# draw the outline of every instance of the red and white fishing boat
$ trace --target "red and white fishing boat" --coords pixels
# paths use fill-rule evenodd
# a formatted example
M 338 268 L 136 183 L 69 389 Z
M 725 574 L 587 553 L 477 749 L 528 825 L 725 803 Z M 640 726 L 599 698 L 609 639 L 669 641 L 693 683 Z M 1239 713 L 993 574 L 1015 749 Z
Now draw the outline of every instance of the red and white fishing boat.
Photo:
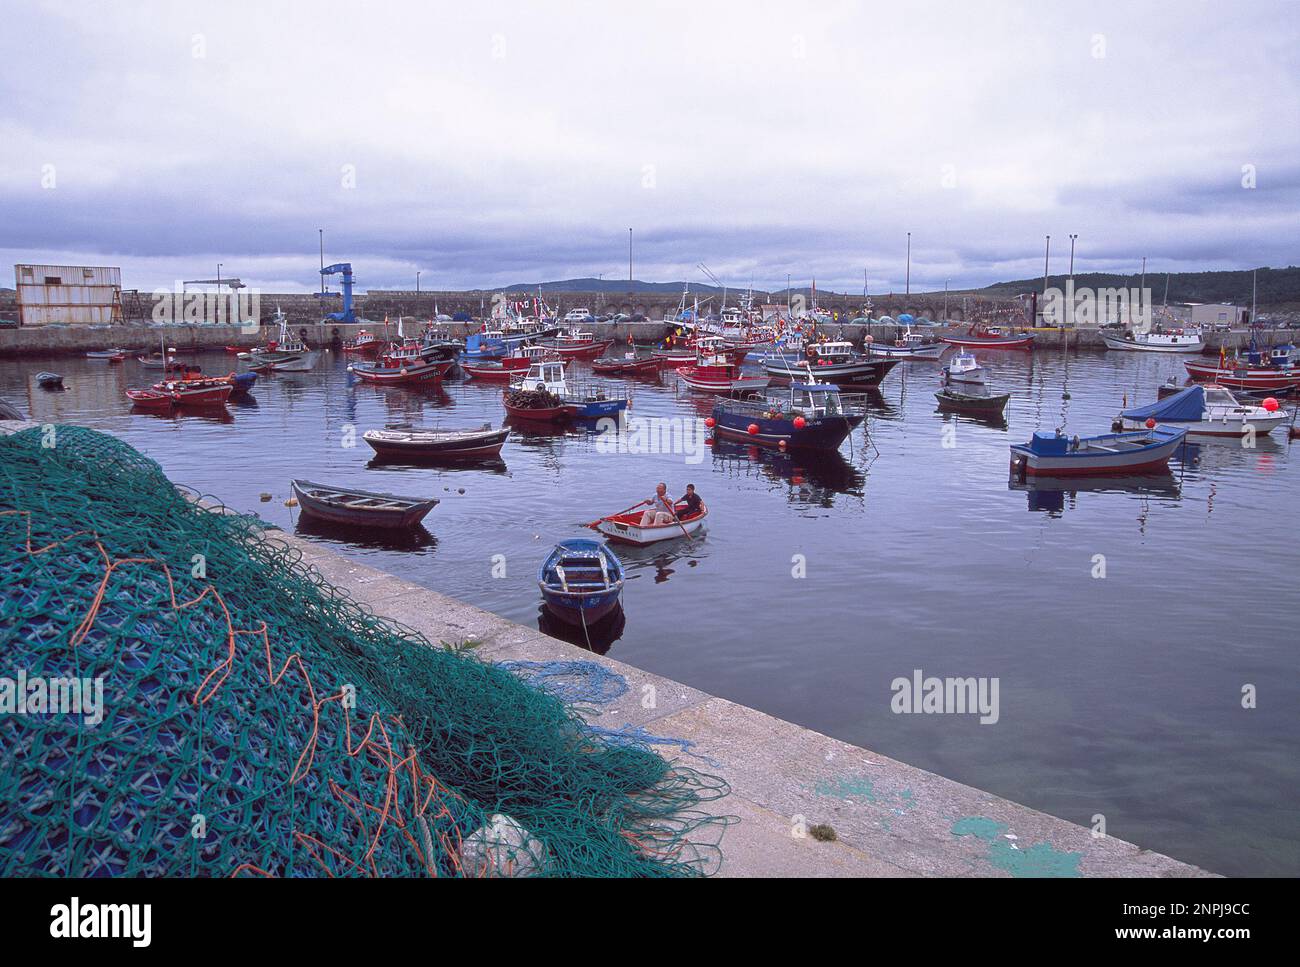
M 1252 366 L 1224 360 L 1218 361 L 1188 361 L 1183 363 L 1192 379 L 1199 381 L 1210 381 L 1231 389 L 1285 393 L 1300 387 L 1300 371 L 1290 368 L 1281 368 L 1269 366 Z
M 451 359 L 428 359 L 405 347 L 394 346 L 373 362 L 361 362 L 350 364 L 348 370 L 362 380 L 378 384 L 395 385 L 412 384 L 440 380 L 455 363 Z
M 612 339 L 599 340 L 590 332 L 575 329 L 557 336 L 546 345 L 547 348 L 566 358 L 596 358 L 605 352 L 613 343 Z
M 153 391 L 169 395 L 175 404 L 181 406 L 218 406 L 224 404 L 233 391 L 234 385 L 225 378 L 199 378 L 189 379 L 168 380 L 154 385 Z
M 363 328 L 358 330 L 354 339 L 343 344 L 343 350 L 344 354 L 360 355 L 371 357 L 378 355 L 383 348 L 384 342 L 376 335 Z
M 1001 326 L 988 326 L 978 323 L 971 326 L 966 333 L 950 336 L 942 336 L 943 342 L 952 345 L 983 348 L 1031 348 L 1034 338 L 1034 333 L 1018 333 Z
M 567 365 L 567 361 L 545 346 L 535 345 L 521 345 L 500 360 L 491 360 L 465 361 L 461 363 L 462 370 L 473 378 L 485 381 L 507 382 L 514 377 L 526 373 L 534 362 L 557 360 Z
M 727 352 L 726 341 L 720 337 L 701 337 L 696 340 L 697 357 L 694 364 L 678 370 L 678 375 L 687 386 L 693 389 L 717 393 L 727 393 L 765 389 L 772 379 L 766 375 L 745 375 Z

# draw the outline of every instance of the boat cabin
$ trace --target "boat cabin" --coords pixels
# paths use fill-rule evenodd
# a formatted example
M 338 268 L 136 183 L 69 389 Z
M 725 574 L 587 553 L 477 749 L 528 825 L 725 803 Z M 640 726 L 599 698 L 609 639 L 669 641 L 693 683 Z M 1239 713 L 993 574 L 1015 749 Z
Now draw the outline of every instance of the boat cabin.
M 853 358 L 853 349 L 852 344 L 846 341 L 837 341 L 814 344 L 808 348 L 808 354 L 810 358 L 832 364 L 847 363 L 851 362 Z
M 560 360 L 542 360 L 532 362 L 526 375 L 512 387 L 532 391 L 544 391 L 560 396 L 564 396 L 567 390 L 564 373 L 564 363 Z

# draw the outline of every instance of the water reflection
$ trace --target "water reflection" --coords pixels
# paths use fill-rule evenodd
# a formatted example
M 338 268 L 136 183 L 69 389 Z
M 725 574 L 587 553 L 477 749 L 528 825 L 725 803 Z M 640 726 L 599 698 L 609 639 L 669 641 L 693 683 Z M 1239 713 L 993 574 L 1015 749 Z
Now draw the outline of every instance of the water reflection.
M 684 534 L 676 538 L 644 546 L 617 544 L 615 550 L 627 573 L 627 581 L 650 576 L 656 584 L 667 582 L 680 568 L 693 568 L 708 556 L 707 529 L 690 535 L 690 540 Z
M 626 614 L 622 605 L 596 623 L 584 626 L 570 624 L 553 616 L 543 604 L 538 608 L 538 628 L 545 634 L 602 655 L 607 654 L 614 643 L 622 637 L 626 623 Z
M 357 547 L 395 551 L 429 553 L 436 549 L 437 539 L 422 523 L 411 529 L 380 529 L 325 521 L 299 513 L 295 525 L 295 534 L 329 543 L 346 544 Z
M 1008 481 L 1008 490 L 1027 492 L 1028 511 L 1043 512 L 1055 517 L 1061 516 L 1067 508 L 1071 510 L 1077 509 L 1079 494 L 1118 494 L 1141 497 L 1158 497 L 1176 500 L 1181 499 L 1181 483 L 1170 472 L 1160 475 L 1101 477 L 1062 477 L 1028 476 L 1018 481 L 1013 474 Z
M 816 504 L 828 507 L 833 505 L 836 493 L 861 497 L 865 488 L 865 474 L 836 451 L 804 451 L 793 453 L 732 441 L 716 439 L 712 446 L 714 467 L 728 474 L 754 475 L 786 485 L 790 490 L 791 501 L 802 504 Z

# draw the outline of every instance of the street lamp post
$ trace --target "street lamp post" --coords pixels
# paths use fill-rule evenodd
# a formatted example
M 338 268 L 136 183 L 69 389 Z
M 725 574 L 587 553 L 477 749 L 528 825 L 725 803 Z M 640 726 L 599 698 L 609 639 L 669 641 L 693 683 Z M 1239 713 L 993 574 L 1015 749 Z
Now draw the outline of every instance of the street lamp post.
M 1072 328 L 1075 323 L 1075 310 L 1072 287 L 1073 281 L 1073 265 L 1074 259 L 1075 243 L 1078 237 L 1077 233 L 1069 234 L 1070 242 L 1069 279 L 1071 291 L 1069 314 L 1069 322 Z
M 416 276 L 416 280 L 417 284 L 416 289 L 417 297 L 420 293 L 420 279 L 422 272 L 417 270 Z

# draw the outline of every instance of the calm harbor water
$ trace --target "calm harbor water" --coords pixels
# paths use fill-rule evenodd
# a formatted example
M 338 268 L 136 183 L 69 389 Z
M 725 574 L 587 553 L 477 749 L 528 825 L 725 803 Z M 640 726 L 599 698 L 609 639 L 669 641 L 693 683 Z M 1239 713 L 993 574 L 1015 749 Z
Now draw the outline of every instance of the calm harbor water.
M 539 623 L 536 569 L 554 540 L 592 534 L 580 524 L 642 500 L 663 479 L 675 495 L 694 482 L 712 511 L 707 537 L 666 547 L 617 550 L 628 569 L 624 622 L 598 635 L 597 647 L 630 663 L 1085 825 L 1103 814 L 1108 833 L 1225 874 L 1300 875 L 1300 678 L 1297 674 L 1295 512 L 1300 462 L 1281 429 L 1248 450 L 1233 442 L 1190 447 L 1167 476 L 1139 483 L 1084 484 L 1072 492 L 1028 492 L 1008 487 L 1008 444 L 1062 424 L 1073 433 L 1105 432 L 1126 394 L 1131 404 L 1155 399 L 1155 386 L 1183 369 L 1178 358 L 1138 354 L 989 352 L 993 387 L 1013 394 L 1006 427 L 935 412 L 936 364 L 904 363 L 886 378 L 868 420 L 835 455 L 813 461 L 719 442 L 692 465 L 684 455 L 606 453 L 589 430 L 521 430 L 508 441 L 499 466 L 459 470 L 374 466 L 359 433 L 392 421 L 470 427 L 502 420 L 499 385 L 450 382 L 442 389 L 381 389 L 352 382 L 339 355 L 326 353 L 317 372 L 261 378 L 250 401 L 230 405 L 228 418 L 133 414 L 122 391 L 154 380 L 133 361 L 118 366 L 82 359 L 0 360 L 0 393 L 40 421 L 78 423 L 113 433 L 160 462 L 171 478 L 288 529 L 332 543 L 340 552 L 521 622 Z M 305 524 L 284 503 L 292 476 L 441 499 L 420 536 L 396 545 L 361 541 Z M 902 715 L 891 712 L 891 681 L 918 668 L 927 676 L 997 677 L 1000 720 L 986 726 L 974 715 Z M 630 381 L 635 416 L 703 417 L 709 405 L 663 378 Z M 65 374 L 65 392 L 40 391 L 32 378 L 42 368 Z M 233 367 L 230 357 L 209 353 L 197 360 L 211 373 Z M 1258 708 L 1241 708 L 1246 684 L 1258 687 Z M 491 578 L 493 555 L 505 555 L 506 577 Z

